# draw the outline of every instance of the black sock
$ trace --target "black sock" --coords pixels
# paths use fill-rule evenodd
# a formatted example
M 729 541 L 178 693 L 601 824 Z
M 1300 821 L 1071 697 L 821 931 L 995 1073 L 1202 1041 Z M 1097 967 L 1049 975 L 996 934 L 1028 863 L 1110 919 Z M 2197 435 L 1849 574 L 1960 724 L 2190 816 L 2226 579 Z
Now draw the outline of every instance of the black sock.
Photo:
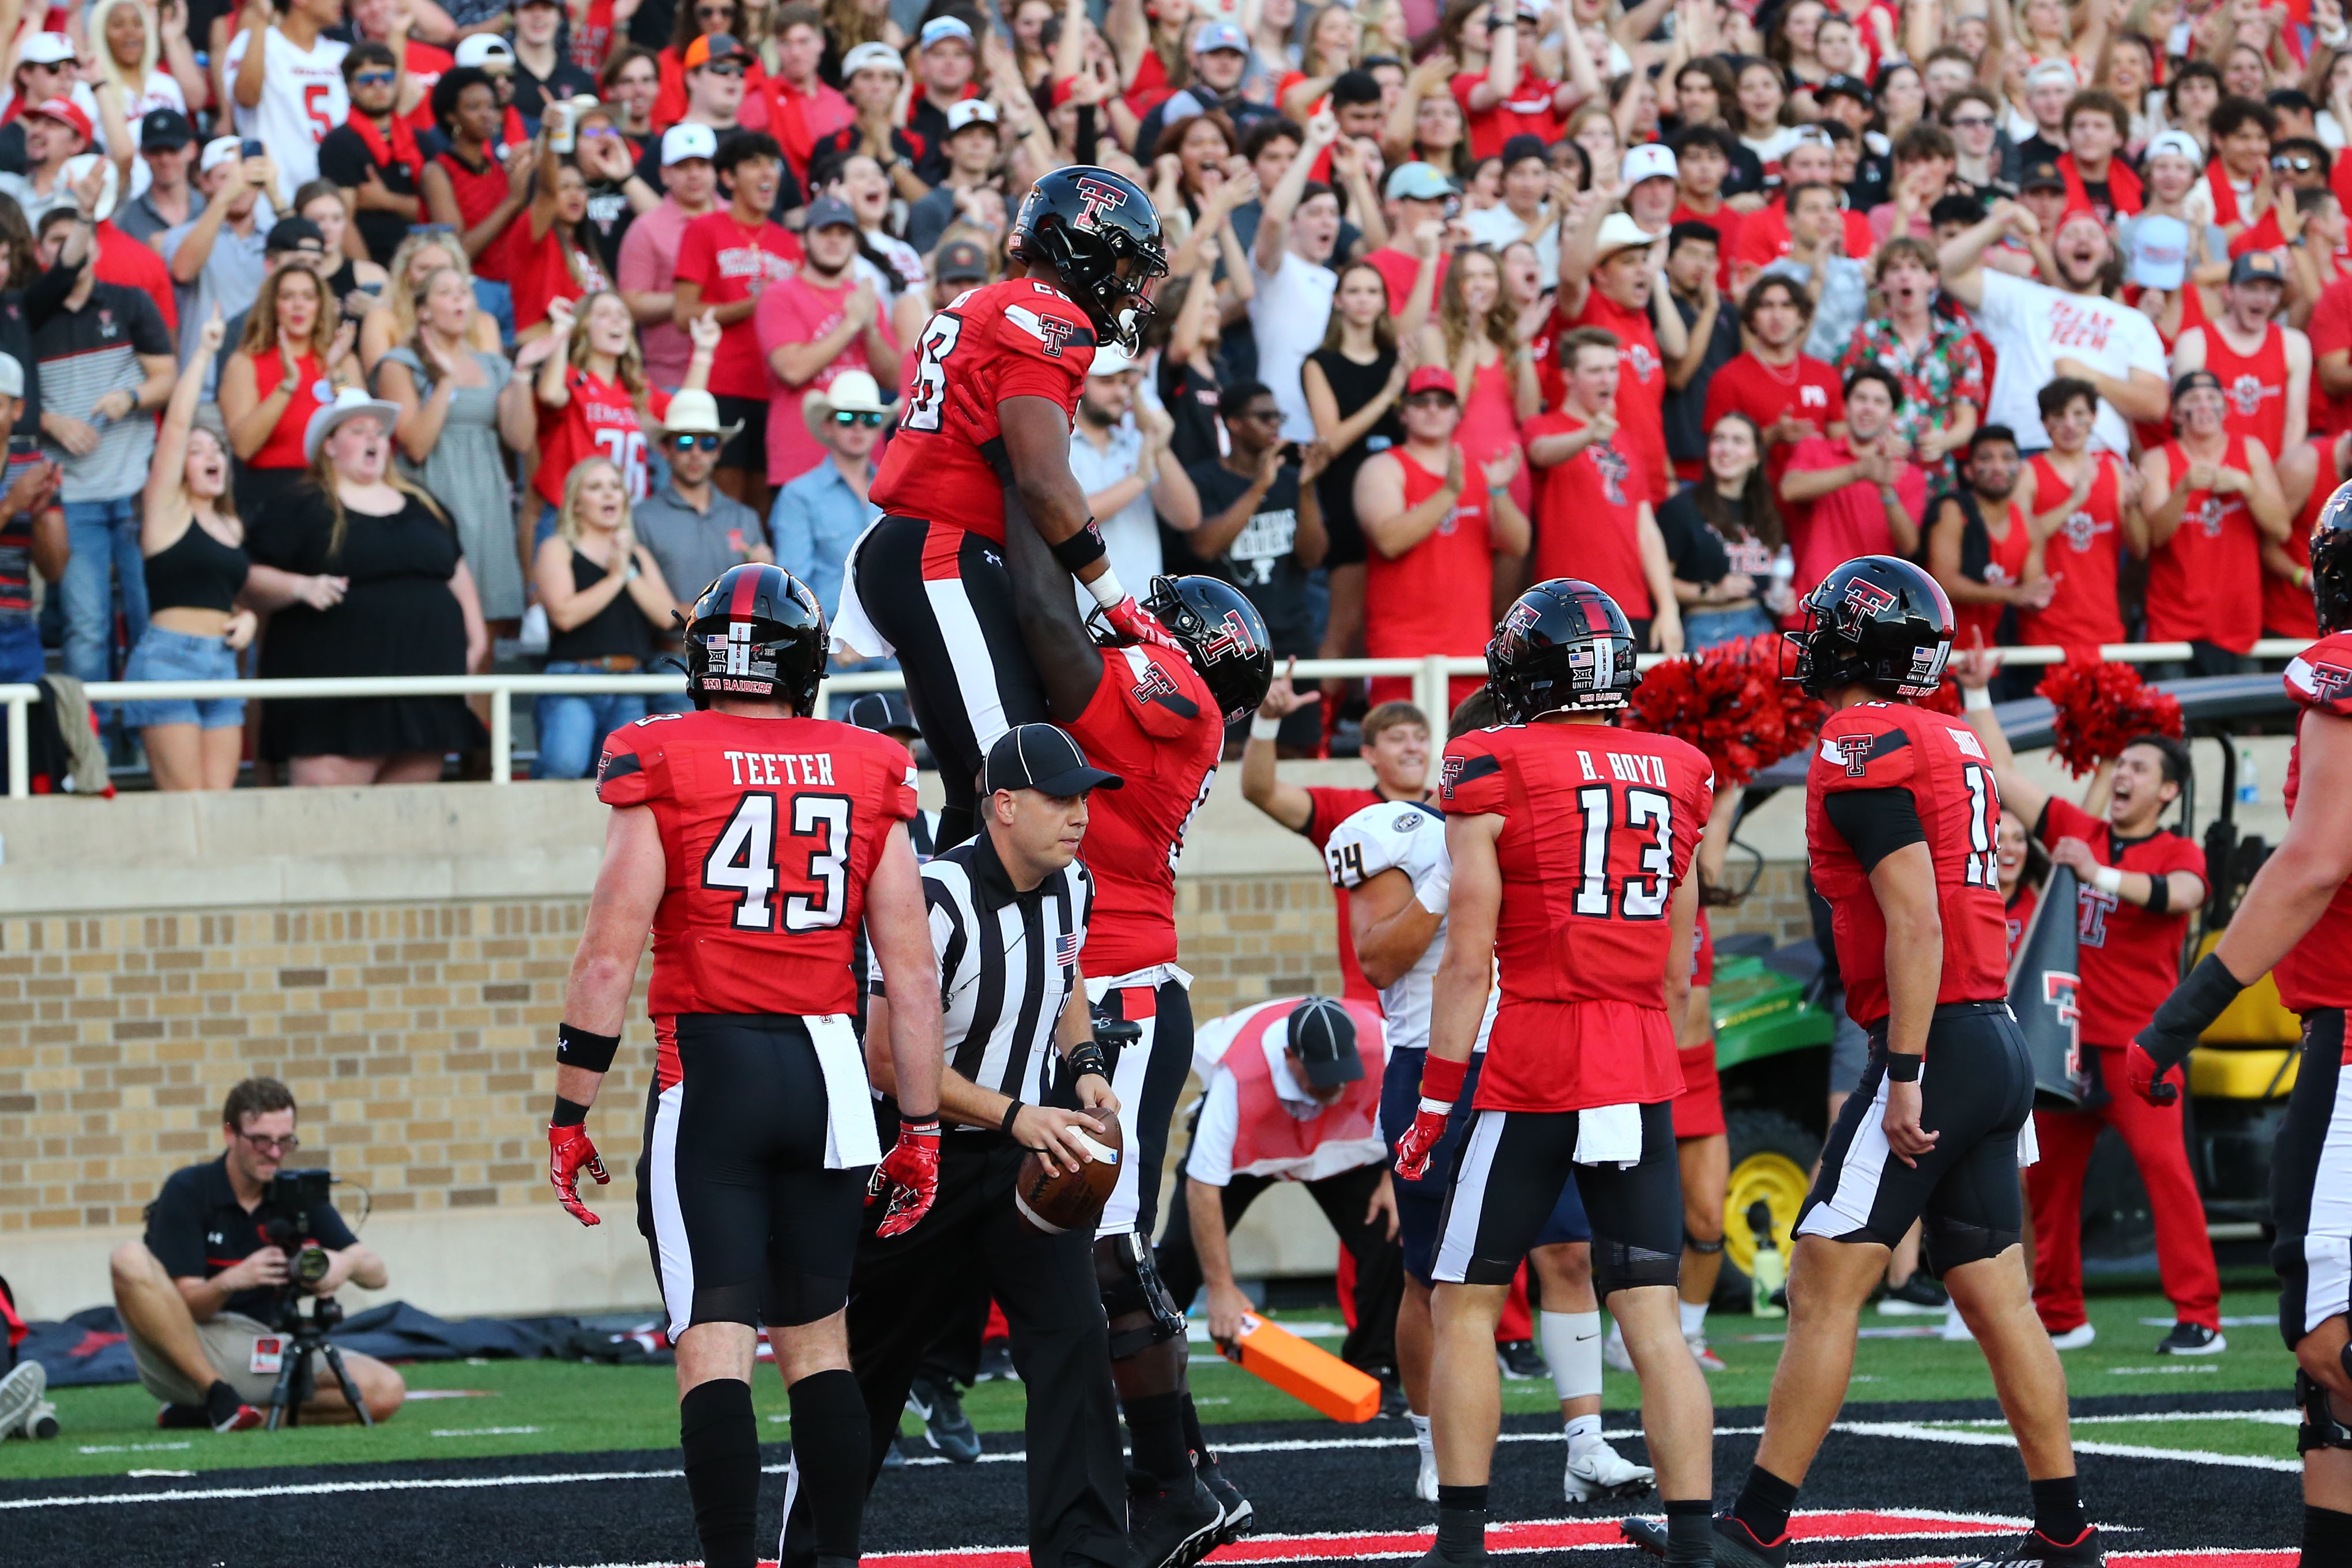
M 1708 1498 L 1672 1500 L 1664 1502 L 1667 1534 L 1666 1561 L 1670 1563 L 1706 1564 L 1712 1563 L 1712 1500 Z
M 2352 1563 L 2352 1513 L 2309 1505 L 2304 1508 L 2302 1562 L 2305 1568 L 2346 1568 Z
M 2080 1500 L 2077 1477 L 2070 1475 L 2043 1480 L 2030 1480 L 2035 1531 L 2054 1542 L 2066 1545 L 2079 1539 L 2087 1526 Z
M 1441 1559 L 1453 1563 L 1474 1561 L 1484 1554 L 1484 1531 L 1487 1517 L 1488 1490 L 1486 1486 L 1454 1486 L 1440 1483 L 1435 1552 Z
M 1182 1424 L 1185 1441 L 1198 1467 L 1203 1469 L 1214 1468 L 1216 1461 L 1205 1440 L 1192 1396 L 1187 1389 L 1181 1392 Z
M 1730 1513 L 1746 1526 L 1760 1544 L 1771 1545 L 1787 1533 L 1788 1518 L 1798 1495 L 1798 1487 L 1759 1467 L 1753 1465 Z
M 753 1540 L 760 1477 L 757 1423 L 748 1383 L 720 1378 L 696 1385 L 680 1399 L 680 1426 L 685 1470 L 708 1568 L 752 1568 L 758 1560 Z
M 788 1385 L 794 1464 L 801 1492 L 807 1500 L 817 1558 L 857 1559 L 871 1450 L 868 1411 L 854 1374 L 845 1368 L 815 1373 Z
M 1129 1430 L 1134 1464 L 1165 1486 L 1177 1486 L 1191 1479 L 1192 1471 L 1183 1417 L 1185 1400 L 1181 1391 L 1135 1396 L 1124 1402 L 1124 1415 Z
M 225 1380 L 215 1379 L 206 1392 L 204 1404 L 207 1421 L 216 1427 L 235 1416 L 244 1402 L 236 1390 Z

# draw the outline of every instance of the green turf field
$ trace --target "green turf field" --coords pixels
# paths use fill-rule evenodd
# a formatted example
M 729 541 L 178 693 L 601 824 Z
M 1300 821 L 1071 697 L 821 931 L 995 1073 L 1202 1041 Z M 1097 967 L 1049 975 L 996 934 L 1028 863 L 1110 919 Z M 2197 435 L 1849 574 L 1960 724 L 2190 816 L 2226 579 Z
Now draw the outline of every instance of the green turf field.
M 670 1368 L 509 1362 L 414 1364 L 405 1369 L 413 1397 L 394 1420 L 377 1429 L 315 1428 L 226 1435 L 157 1430 L 154 1401 L 135 1385 L 56 1390 L 63 1434 L 48 1443 L 0 1443 L 0 1481 L 39 1477 L 499 1456 L 548 1452 L 674 1448 L 677 1439 L 675 1383 Z M 2092 1298 L 2097 1343 L 2063 1355 L 2072 1393 L 2089 1396 L 2259 1390 L 2272 1405 L 2291 1382 L 2293 1364 L 2270 1324 L 2275 1294 L 2236 1290 L 2224 1296 L 2223 1313 L 2264 1320 L 2227 1329 L 2231 1348 L 2221 1356 L 2186 1361 L 2150 1354 L 2163 1331 L 2137 1320 L 2168 1315 L 2162 1297 L 2150 1293 Z M 1991 1381 L 1974 1345 L 1919 1338 L 1866 1338 L 1859 1347 L 1848 1415 L 1867 1420 L 1869 1402 L 1990 1398 Z M 2292 1458 L 2294 1427 L 2268 1421 L 2155 1419 L 2086 1423 L 2078 1439 L 2222 1453 Z M 1314 1412 L 1195 1345 L 1192 1385 L 1205 1423 L 1320 1418 Z M 1719 1407 L 1763 1405 L 1780 1344 L 1747 1336 L 1778 1333 L 1783 1322 L 1733 1316 L 1710 1320 L 1714 1345 L 1730 1369 L 1709 1379 Z M 986 1383 L 970 1392 L 965 1407 L 982 1431 L 1018 1428 L 1024 1402 L 1019 1384 Z M 772 1372 L 754 1380 L 755 1403 L 774 1437 L 787 1435 L 785 1395 Z M 1554 1403 L 1549 1380 L 1504 1384 L 1506 1412 L 1538 1413 Z M 1638 1394 L 1631 1375 L 1609 1374 L 1606 1398 L 1611 1408 L 1632 1408 Z M 1918 1328 L 1940 1320 L 1865 1314 L 1864 1328 Z M 475 1391 L 467 1397 L 414 1397 L 446 1391 Z M 1330 1320 L 1331 1312 L 1276 1315 Z

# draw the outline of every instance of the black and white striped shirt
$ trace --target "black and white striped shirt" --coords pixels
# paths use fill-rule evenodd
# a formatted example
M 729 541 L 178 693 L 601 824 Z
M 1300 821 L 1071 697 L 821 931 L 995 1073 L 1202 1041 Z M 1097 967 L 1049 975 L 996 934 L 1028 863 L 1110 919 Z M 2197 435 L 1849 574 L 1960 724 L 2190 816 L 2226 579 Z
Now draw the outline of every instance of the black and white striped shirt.
M 1085 941 L 1094 894 L 1093 876 L 1076 861 L 1024 894 L 1014 890 L 984 829 L 974 838 L 928 861 L 921 868 L 929 922 L 941 981 L 945 1065 L 979 1085 L 1032 1104 L 1042 1102 L 1055 1027 L 1078 979 L 1077 956 Z

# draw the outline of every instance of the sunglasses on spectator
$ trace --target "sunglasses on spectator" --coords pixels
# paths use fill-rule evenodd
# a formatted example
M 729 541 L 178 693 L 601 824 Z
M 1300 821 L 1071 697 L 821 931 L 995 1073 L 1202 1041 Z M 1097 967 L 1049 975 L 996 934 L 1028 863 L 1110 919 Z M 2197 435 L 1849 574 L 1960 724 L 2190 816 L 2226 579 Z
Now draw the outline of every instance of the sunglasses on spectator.
M 1407 407 L 1425 408 L 1441 407 L 1449 409 L 1455 406 L 1457 401 L 1453 394 L 1433 390 L 1409 395 L 1403 401 Z
M 872 429 L 880 429 L 886 423 L 889 415 L 881 412 L 837 410 L 832 413 L 831 419 L 835 425 L 846 428 L 855 425 L 861 425 Z
M 1243 412 L 1240 416 L 1241 421 L 1260 423 L 1278 423 L 1284 415 L 1278 408 L 1249 409 Z
M 279 1136 L 259 1134 L 238 1132 L 235 1135 L 248 1143 L 259 1153 L 291 1153 L 301 1145 L 299 1136 L 292 1134 Z
M 1990 115 L 1956 116 L 1949 123 L 1953 129 L 1985 129 L 1992 127 L 1996 120 Z
M 373 86 L 389 85 L 396 81 L 396 72 L 380 70 L 363 71 L 353 74 L 352 86 Z
M 593 139 L 598 138 L 617 138 L 622 134 L 616 128 L 607 125 L 582 127 L 577 132 L 580 137 Z
M 669 441 L 676 449 L 682 452 L 698 449 L 715 454 L 720 450 L 723 439 L 717 433 L 688 434 L 672 434 Z
M 712 73 L 728 77 L 736 77 L 743 74 L 743 68 L 739 64 L 731 62 L 715 62 L 707 64 L 702 68 Z
M 2271 160 L 2271 167 L 2276 171 L 2302 173 L 2311 172 L 2318 167 L 2317 160 L 2306 154 L 2280 154 Z

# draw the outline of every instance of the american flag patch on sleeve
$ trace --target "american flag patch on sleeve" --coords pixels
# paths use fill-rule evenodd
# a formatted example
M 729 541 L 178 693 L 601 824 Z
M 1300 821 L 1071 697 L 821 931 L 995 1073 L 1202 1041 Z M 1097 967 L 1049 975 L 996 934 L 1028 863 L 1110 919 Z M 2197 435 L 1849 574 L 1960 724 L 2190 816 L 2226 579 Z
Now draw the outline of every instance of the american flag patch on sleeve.
M 1057 941 L 1055 956 L 1056 965 L 1066 967 L 1076 964 L 1079 955 L 1080 938 L 1076 933 L 1062 935 Z

